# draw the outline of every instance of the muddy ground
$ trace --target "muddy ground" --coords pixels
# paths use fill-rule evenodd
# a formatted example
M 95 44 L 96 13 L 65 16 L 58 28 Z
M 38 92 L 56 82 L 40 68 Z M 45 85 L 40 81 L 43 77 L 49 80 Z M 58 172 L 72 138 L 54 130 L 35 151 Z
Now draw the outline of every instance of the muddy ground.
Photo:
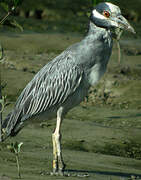
M 120 65 L 117 58 L 118 54 L 115 42 L 112 55 L 107 72 L 96 87 L 91 88 L 89 96 L 80 105 L 69 112 L 64 120 L 62 127 L 62 143 L 64 160 L 67 165 L 66 172 L 71 175 L 68 177 L 52 176 L 48 174 L 52 169 L 52 146 L 51 135 L 55 126 L 55 119 L 48 121 L 29 124 L 14 138 L 10 138 L 5 142 L 0 145 L 0 179 L 5 180 L 13 180 L 17 179 L 17 172 L 15 156 L 7 149 L 7 145 L 14 141 L 23 142 L 22 149 L 20 155 L 20 159 L 22 179 L 29 180 L 35 179 L 39 180 L 50 179 L 48 180 L 59 179 L 67 179 L 111 180 L 141 179 L 141 92 L 141 40 L 130 36 L 128 40 L 123 37 L 121 41 L 121 48 L 122 56 Z M 2 93 L 7 96 L 7 105 L 3 113 L 3 119 L 11 109 L 22 90 L 40 68 L 70 45 L 82 39 L 79 34 L 43 33 L 33 33 L 29 32 L 17 33 L 8 32 L 0 34 L 2 44 L 5 50 L 5 59 L 1 65 L 2 84 L 7 84 Z

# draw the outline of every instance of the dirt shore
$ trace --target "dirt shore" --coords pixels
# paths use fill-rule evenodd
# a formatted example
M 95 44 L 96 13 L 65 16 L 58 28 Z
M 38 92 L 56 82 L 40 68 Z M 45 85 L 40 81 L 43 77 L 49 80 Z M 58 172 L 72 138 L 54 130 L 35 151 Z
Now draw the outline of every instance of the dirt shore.
M 64 120 L 62 130 L 63 137 L 62 142 L 64 160 L 67 165 L 66 174 L 69 174 L 69 177 L 52 176 L 50 175 L 52 164 L 52 144 L 51 137 L 55 124 L 55 120 L 51 120 L 47 122 L 41 122 L 27 125 L 16 137 L 8 140 L 0 145 L 0 179 L 5 180 L 13 180 L 17 179 L 17 172 L 16 163 L 14 155 L 5 147 L 13 141 L 24 142 L 20 155 L 20 159 L 22 178 L 27 180 L 62 179 L 70 178 L 70 180 L 78 179 L 101 180 L 124 180 L 141 179 L 141 94 L 141 40 L 125 39 L 123 38 L 121 42 L 122 57 L 120 65 L 117 60 L 117 49 L 115 44 L 107 72 L 96 87 L 91 88 L 89 96 L 81 105 L 70 111 Z M 52 34 L 44 33 L 19 33 L 0 33 L 2 43 L 5 50 L 5 59 L 1 66 L 2 83 L 7 84 L 2 94 L 7 96 L 7 103 L 11 105 L 6 107 L 3 115 L 3 119 L 11 109 L 22 90 L 40 68 L 70 45 L 82 39 L 78 34 L 62 34 L 56 33 Z

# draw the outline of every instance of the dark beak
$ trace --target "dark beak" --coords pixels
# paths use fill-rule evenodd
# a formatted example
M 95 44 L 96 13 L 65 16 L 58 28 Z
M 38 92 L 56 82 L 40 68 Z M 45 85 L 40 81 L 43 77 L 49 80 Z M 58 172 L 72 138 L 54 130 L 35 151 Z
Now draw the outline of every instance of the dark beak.
M 113 24 L 117 26 L 116 27 L 121 29 L 124 30 L 129 31 L 135 34 L 136 33 L 134 29 L 129 23 L 126 19 L 127 18 L 125 18 L 121 15 L 116 16 L 118 17 L 111 17 L 112 22 L 116 24 Z
M 127 18 L 125 18 L 121 15 L 120 15 L 116 18 L 116 22 L 118 23 L 119 28 L 124 29 L 122 30 L 126 30 L 135 34 L 136 33 L 134 29 L 129 23 L 126 19 Z

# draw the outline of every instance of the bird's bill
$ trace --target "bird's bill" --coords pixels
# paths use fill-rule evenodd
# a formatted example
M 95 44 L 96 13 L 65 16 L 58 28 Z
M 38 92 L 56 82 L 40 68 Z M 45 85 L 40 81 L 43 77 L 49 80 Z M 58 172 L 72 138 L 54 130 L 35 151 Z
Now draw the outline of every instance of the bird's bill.
M 121 29 L 126 30 L 135 34 L 136 33 L 134 29 L 129 23 L 126 19 L 127 18 L 125 18 L 121 15 L 118 16 L 113 18 L 112 17 L 112 21 L 113 21 L 117 23 L 117 27 Z

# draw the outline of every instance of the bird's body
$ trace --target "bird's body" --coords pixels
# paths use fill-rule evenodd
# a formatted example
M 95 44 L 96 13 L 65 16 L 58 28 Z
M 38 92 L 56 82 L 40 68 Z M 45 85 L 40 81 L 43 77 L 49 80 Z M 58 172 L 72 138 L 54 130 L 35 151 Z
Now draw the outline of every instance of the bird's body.
M 113 43 L 111 30 L 113 27 L 117 27 L 119 23 L 122 28 L 123 24 L 121 20 L 123 18 L 120 14 L 120 11 L 118 7 L 109 3 L 101 3 L 96 9 L 92 11 L 92 15 L 91 15 L 88 34 L 86 36 L 82 41 L 71 46 L 50 62 L 41 69 L 29 83 L 25 88 L 19 97 L 12 112 L 8 115 L 3 124 L 2 127 L 5 133 L 5 137 L 16 135 L 23 126 L 25 121 L 29 121 L 33 118 L 40 119 L 43 117 L 45 119 L 49 119 L 57 115 L 57 121 L 56 128 L 52 136 L 53 140 L 53 153 L 54 157 L 53 162 L 53 166 L 54 172 L 64 169 L 64 166 L 61 153 L 60 140 L 60 128 L 63 116 L 72 108 L 79 104 L 84 98 L 88 93 L 89 88 L 97 83 L 102 76 L 105 72 L 112 50 Z M 133 31 L 125 19 L 123 19 L 125 22 L 124 26 Z M 112 20 L 118 15 L 118 23 L 116 25 L 116 21 Z M 113 16 L 109 22 L 109 15 L 109 11 Z
M 89 87 L 97 83 L 100 78 L 104 73 L 112 50 L 112 38 L 111 33 L 102 28 L 97 27 L 90 23 L 90 28 L 88 33 L 86 37 L 82 41 L 71 46 L 50 62 L 41 69 L 29 83 L 25 88 L 19 97 L 11 114 L 8 118 L 10 118 L 8 132 L 12 135 L 16 134 L 18 130 L 20 130 L 23 125 L 23 122 L 30 118 L 34 118 L 37 114 L 39 119 L 43 118 L 48 119 L 56 116 L 56 113 L 59 107 L 63 107 L 63 114 L 66 114 L 66 112 L 81 102 L 88 93 Z M 101 56 L 97 55 L 101 54 Z

